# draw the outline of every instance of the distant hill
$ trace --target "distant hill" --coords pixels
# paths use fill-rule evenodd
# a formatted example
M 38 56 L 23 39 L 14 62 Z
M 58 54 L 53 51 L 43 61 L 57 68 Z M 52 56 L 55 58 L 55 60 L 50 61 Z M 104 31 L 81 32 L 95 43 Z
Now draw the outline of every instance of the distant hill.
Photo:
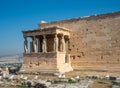
M 1 56 L 0 59 L 0 64 L 9 63 L 15 63 L 22 62 L 23 56 L 22 54 L 17 54 L 13 55 L 9 55 Z

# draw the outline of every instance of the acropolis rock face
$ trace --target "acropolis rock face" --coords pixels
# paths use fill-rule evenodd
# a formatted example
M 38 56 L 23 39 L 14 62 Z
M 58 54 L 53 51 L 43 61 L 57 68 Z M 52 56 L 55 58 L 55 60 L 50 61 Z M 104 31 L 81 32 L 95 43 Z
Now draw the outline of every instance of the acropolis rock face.
M 116 12 L 112 13 L 109 13 L 97 15 L 90 16 L 88 17 L 76 18 L 64 20 L 56 21 L 52 22 L 40 23 L 38 28 L 33 30 L 31 30 L 23 31 L 23 35 L 25 39 L 24 45 L 25 49 L 24 56 L 24 61 L 21 70 L 38 71 L 43 71 L 62 72 L 66 72 L 74 70 L 101 70 L 101 71 L 105 70 L 116 71 L 120 71 L 120 12 Z M 27 38 L 31 38 L 31 42 L 28 42 Z

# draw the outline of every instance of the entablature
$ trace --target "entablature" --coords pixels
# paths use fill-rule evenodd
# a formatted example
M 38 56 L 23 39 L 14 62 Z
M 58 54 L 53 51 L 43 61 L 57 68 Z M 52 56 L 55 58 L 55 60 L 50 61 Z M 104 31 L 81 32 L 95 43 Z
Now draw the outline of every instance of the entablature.
M 52 26 L 54 27 L 43 28 L 45 29 L 41 29 L 37 28 L 39 29 L 30 30 L 22 31 L 23 32 L 23 36 L 26 37 L 37 36 L 42 35 L 55 34 L 61 34 L 65 35 L 70 36 L 70 32 L 69 29 L 67 29 L 62 27 L 56 26 Z

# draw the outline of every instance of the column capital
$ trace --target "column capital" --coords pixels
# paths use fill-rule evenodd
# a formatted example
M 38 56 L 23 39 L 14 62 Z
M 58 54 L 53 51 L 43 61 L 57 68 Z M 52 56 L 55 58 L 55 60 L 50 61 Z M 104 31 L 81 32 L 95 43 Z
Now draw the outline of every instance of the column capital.
M 54 35 L 55 37 L 56 38 L 58 34 L 57 33 Z
M 62 34 L 61 38 L 64 38 L 64 35 Z

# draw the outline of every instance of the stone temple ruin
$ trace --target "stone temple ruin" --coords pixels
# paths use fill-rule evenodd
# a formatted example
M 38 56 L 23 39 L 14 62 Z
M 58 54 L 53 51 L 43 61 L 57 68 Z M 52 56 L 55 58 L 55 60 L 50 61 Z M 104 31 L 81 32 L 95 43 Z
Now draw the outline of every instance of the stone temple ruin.
M 24 43 L 24 56 L 23 65 L 21 69 L 21 71 L 26 71 L 55 72 L 68 72 L 74 70 L 97 70 L 101 71 L 105 70 L 114 71 L 120 71 L 120 12 L 116 12 L 112 13 L 109 13 L 97 15 L 90 16 L 86 17 L 76 18 L 64 20 L 49 22 L 40 22 L 37 29 L 30 30 L 26 30 L 22 31 L 25 40 Z

